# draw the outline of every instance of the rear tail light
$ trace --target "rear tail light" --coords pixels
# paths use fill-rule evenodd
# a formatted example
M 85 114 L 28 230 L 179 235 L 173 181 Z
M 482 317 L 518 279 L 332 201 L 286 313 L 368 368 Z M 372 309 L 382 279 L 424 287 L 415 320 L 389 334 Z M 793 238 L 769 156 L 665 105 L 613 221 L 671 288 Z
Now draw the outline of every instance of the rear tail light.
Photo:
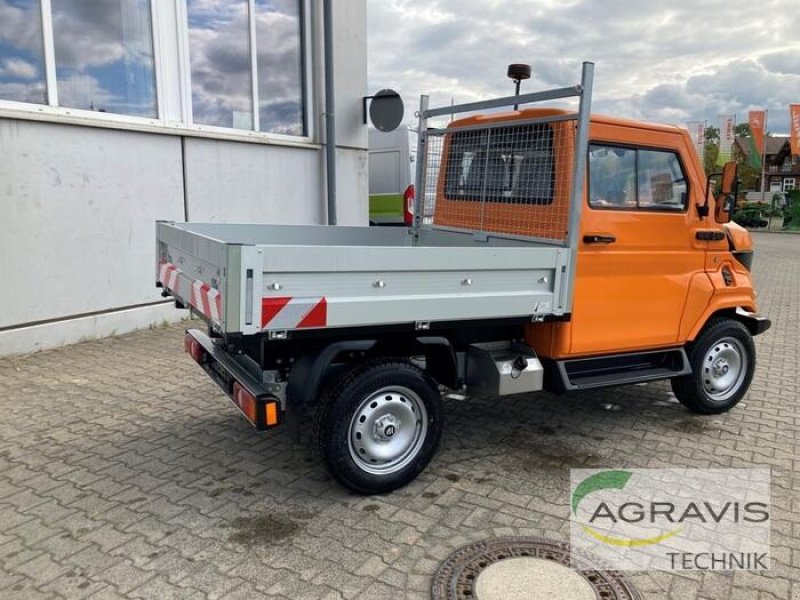
M 403 207 L 404 223 L 407 225 L 412 225 L 414 216 L 415 192 L 415 188 L 413 184 L 407 187 L 404 193 L 403 200 Z
M 256 424 L 258 419 L 258 413 L 257 409 L 258 405 L 256 398 L 237 382 L 233 387 L 233 401 L 240 409 L 245 416 L 254 424 Z
M 232 397 L 233 401 L 248 420 L 259 429 L 274 426 L 279 424 L 279 413 L 277 401 L 272 399 L 259 399 L 236 381 L 233 386 Z
M 187 333 L 184 339 L 184 350 L 199 364 L 204 364 L 206 357 L 206 351 L 196 339 Z

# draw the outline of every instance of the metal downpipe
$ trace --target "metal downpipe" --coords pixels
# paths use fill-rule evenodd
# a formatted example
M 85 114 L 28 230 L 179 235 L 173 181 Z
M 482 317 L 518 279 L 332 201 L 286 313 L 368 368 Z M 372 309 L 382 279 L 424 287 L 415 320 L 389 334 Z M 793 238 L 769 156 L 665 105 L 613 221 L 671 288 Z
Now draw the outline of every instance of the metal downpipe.
M 335 73 L 334 58 L 333 23 L 333 0 L 323 0 L 324 44 L 325 108 L 326 131 L 325 144 L 326 148 L 327 216 L 328 225 L 337 225 L 337 204 L 336 191 L 337 187 L 336 172 L 336 135 L 335 112 L 335 94 L 334 77 Z

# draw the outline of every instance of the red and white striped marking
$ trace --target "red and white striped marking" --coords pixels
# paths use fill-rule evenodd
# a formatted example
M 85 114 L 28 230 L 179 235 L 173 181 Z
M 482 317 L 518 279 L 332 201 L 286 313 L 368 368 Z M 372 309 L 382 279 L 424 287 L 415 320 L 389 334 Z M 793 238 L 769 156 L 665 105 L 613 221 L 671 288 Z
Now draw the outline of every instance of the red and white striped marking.
M 321 328 L 327 326 L 327 301 L 325 297 L 302 298 L 291 297 L 262 298 L 262 329 L 281 330 L 312 328 Z
M 194 308 L 208 318 L 219 323 L 221 322 L 222 302 L 220 292 L 204 282 L 187 277 L 176 265 L 165 261 L 160 267 L 159 280 L 164 288 L 170 291 L 173 295 L 180 296 L 181 276 L 187 279 L 191 286 L 191 291 L 189 302 Z
M 220 292 L 202 281 L 194 280 L 192 284 L 190 303 L 193 306 L 204 315 L 213 321 L 220 322 L 222 309 Z
M 181 272 L 173 263 L 162 263 L 160 269 L 160 275 L 159 280 L 163 287 L 171 291 L 176 294 L 179 294 L 179 275 Z

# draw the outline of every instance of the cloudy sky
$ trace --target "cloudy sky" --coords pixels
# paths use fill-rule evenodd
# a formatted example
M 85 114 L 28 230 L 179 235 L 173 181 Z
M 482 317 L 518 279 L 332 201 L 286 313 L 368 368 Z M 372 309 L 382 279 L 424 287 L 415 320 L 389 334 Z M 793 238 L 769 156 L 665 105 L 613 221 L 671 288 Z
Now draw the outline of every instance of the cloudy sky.
M 510 93 L 512 88 L 504 73 L 509 62 L 532 63 L 535 80 L 524 83 L 524 92 L 578 82 L 581 61 L 588 60 L 596 63 L 594 111 L 681 125 L 690 120 L 708 120 L 716 126 L 719 113 L 736 113 L 738 122 L 746 121 L 748 109 L 768 108 L 770 132 L 788 133 L 788 103 L 800 103 L 800 5 L 794 0 L 368 0 L 370 91 L 389 86 L 399 90 L 407 103 L 407 117 L 411 118 L 421 92 L 430 94 L 434 105 L 464 102 Z

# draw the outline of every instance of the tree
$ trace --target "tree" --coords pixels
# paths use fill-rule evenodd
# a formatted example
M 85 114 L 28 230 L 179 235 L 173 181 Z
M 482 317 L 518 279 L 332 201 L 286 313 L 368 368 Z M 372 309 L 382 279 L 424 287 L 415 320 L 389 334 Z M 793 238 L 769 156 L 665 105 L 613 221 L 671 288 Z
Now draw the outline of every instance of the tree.
M 716 164 L 719 153 L 719 147 L 718 143 L 710 143 L 707 141 L 705 145 L 704 162 L 704 169 L 707 176 L 720 170 Z
M 704 168 L 707 175 L 720 171 L 720 167 L 716 164 L 719 153 L 720 132 L 719 128 L 712 126 L 708 126 L 705 130 L 705 151 Z M 738 172 L 743 184 L 743 189 L 755 189 L 759 175 L 758 171 L 747 164 L 746 156 L 737 153 L 736 158 L 738 165 Z M 735 138 L 747 138 L 751 137 L 751 132 L 749 123 L 740 123 L 735 126 L 734 131 Z M 749 144 L 749 140 L 744 140 L 743 144 Z
M 706 145 L 710 144 L 718 146 L 720 138 L 720 132 L 718 128 L 712 126 L 708 126 L 705 130 L 705 141 Z
M 720 131 L 717 127 L 710 126 L 705 129 L 705 153 L 704 168 L 707 175 L 717 172 L 721 169 L 716 163 L 719 153 Z M 750 188 L 747 186 L 754 186 L 759 173 L 747 164 L 747 162 L 743 156 L 737 156 L 736 158 L 739 165 L 739 174 L 745 186 L 745 190 Z M 740 123 L 734 127 L 734 134 L 736 138 L 744 137 L 749 138 L 751 134 L 749 123 Z M 746 141 L 743 143 L 750 143 Z
M 742 190 L 753 190 L 757 189 L 760 175 L 759 171 L 751 166 L 746 154 L 742 153 L 736 153 L 736 159 L 738 167 L 738 176 L 742 183 Z M 735 126 L 734 132 L 736 137 L 741 138 L 741 145 L 746 146 L 751 145 L 751 140 L 752 134 L 749 123 L 742 123 Z

